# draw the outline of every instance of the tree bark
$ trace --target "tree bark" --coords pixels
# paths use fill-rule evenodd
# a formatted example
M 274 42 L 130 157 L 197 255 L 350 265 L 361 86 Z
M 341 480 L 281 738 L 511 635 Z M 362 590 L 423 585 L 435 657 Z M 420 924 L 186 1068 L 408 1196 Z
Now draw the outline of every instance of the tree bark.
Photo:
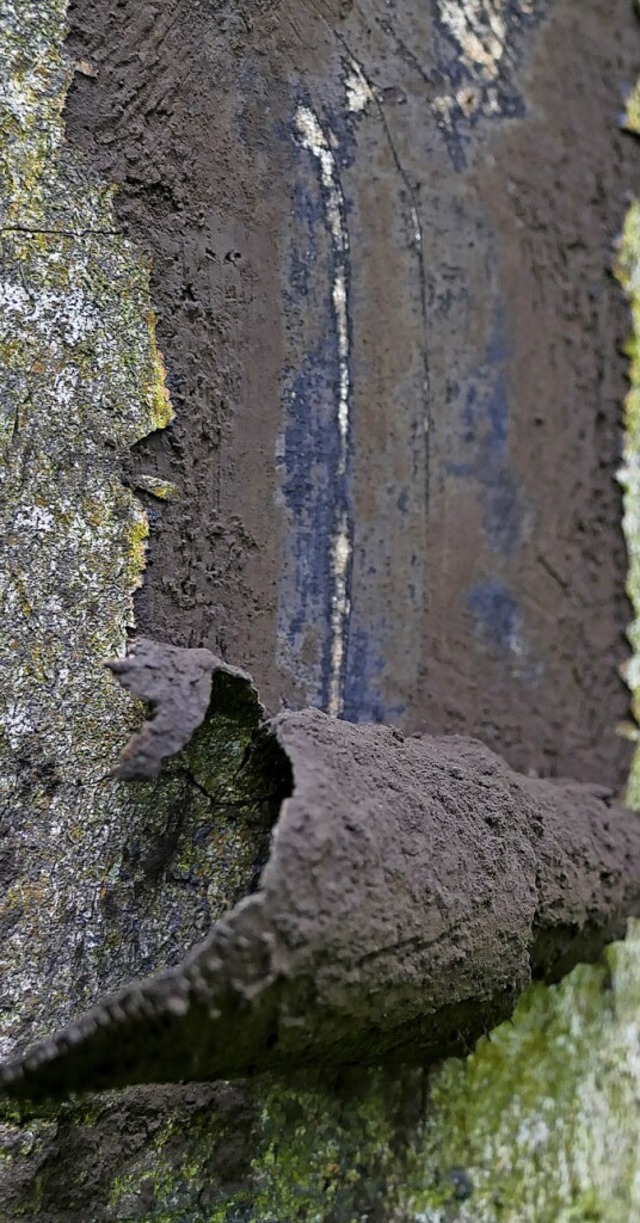
M 607 942 L 624 934 L 628 916 L 640 913 L 640 822 L 635 813 L 613 803 L 607 788 L 530 779 L 516 774 L 479 742 L 458 737 L 405 739 L 399 731 L 377 726 L 355 727 L 314 710 L 283 714 L 265 723 L 250 679 L 204 650 L 181 650 L 142 639 L 128 658 L 111 665 L 127 688 L 156 706 L 156 713 L 126 749 L 118 772 L 127 778 L 151 776 L 203 726 L 185 759 L 207 757 L 208 722 L 233 721 L 235 708 L 253 704 L 256 723 L 243 766 L 248 808 L 267 802 L 275 817 L 269 856 L 252 893 L 214 925 L 206 940 L 175 968 L 128 987 L 0 1071 L 10 1091 L 32 1098 L 142 1083 L 205 1081 L 267 1071 L 284 1073 L 311 1066 L 328 1070 L 392 1062 L 425 1064 L 462 1051 L 509 1015 L 532 977 L 555 981 L 579 962 L 597 959 Z
M 629 700 L 617 676 L 627 618 L 620 496 L 614 485 L 624 367 L 615 351 L 628 326 L 615 285 L 603 273 L 635 174 L 635 148 L 616 128 L 622 96 L 636 69 L 634 17 L 628 1 L 524 0 L 280 4 L 0 0 L 0 65 L 3 75 L 3 447 L 0 564 L 6 586 L 2 640 L 0 952 L 3 1058 L 50 1037 L 101 998 L 167 967 L 175 984 L 188 951 L 269 900 L 275 939 L 301 953 L 273 1012 L 287 1019 L 287 1075 L 255 1003 L 255 1030 L 226 1019 L 235 1064 L 217 1062 L 202 1032 L 174 1010 L 173 1075 L 251 1071 L 242 1082 L 125 1088 L 56 1104 L 3 1101 L 0 1211 L 38 1219 L 377 1220 L 632 1218 L 638 1212 L 635 1048 L 640 981 L 637 928 L 592 968 L 579 967 L 559 987 L 530 986 L 509 1023 L 435 1072 L 424 1063 L 456 1025 L 442 1019 L 450 993 L 462 1044 L 508 1011 L 531 971 L 555 975 L 613 933 L 635 905 L 635 822 L 606 796 L 623 788 L 630 747 L 615 731 Z M 128 786 L 111 773 L 143 710 L 103 670 L 134 629 L 181 647 L 209 650 L 253 674 L 301 792 L 255 788 L 266 760 L 256 748 L 257 695 L 247 684 L 153 780 Z M 437 920 L 424 899 L 443 860 L 448 863 L 439 921 L 458 912 L 471 952 L 431 995 L 432 953 L 382 954 Z M 22 1080 L 25 1090 L 106 1083 L 99 1035 L 81 1027 Z M 135 1013 L 128 1046 L 125 1022 L 104 1029 L 118 1080 L 153 1076 L 167 1046 Z M 473 801 L 479 767 L 508 800 L 511 816 L 490 827 Z M 416 777 L 430 776 L 428 827 L 444 858 L 411 836 Z M 324 827 L 344 850 L 345 880 L 329 906 L 334 866 L 317 845 Z M 448 801 L 464 793 L 466 847 L 445 835 Z M 378 883 L 367 911 L 350 904 L 360 865 Z M 379 813 L 391 757 L 402 758 L 400 796 Z M 627 534 L 633 550 L 634 449 L 626 451 Z M 411 735 L 479 735 L 508 765 L 477 747 Z M 622 270 L 632 296 L 638 252 L 629 233 Z M 450 788 L 432 787 L 435 767 L 463 773 Z M 560 773 L 590 784 L 582 791 L 545 780 Z M 379 897 L 381 929 L 366 943 Z M 480 946 L 483 913 L 495 934 Z

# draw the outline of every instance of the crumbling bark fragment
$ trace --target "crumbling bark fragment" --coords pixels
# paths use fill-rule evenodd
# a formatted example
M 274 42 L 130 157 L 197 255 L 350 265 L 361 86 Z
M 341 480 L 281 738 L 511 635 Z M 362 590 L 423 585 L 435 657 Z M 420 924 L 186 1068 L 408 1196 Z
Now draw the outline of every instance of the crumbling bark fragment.
M 13 1093 L 35 1096 L 143 1082 L 193 1081 L 301 1067 L 436 1059 L 469 1046 L 478 1035 L 508 1016 L 533 976 L 553 981 L 580 960 L 596 958 L 606 942 L 623 933 L 627 916 L 640 913 L 640 821 L 604 788 L 523 777 L 473 738 L 410 737 L 384 726 L 354 726 L 308 710 L 282 714 L 268 724 L 268 737 L 293 775 L 292 793 L 283 802 L 272 836 L 271 853 L 255 894 L 243 898 L 180 965 L 112 995 L 68 1028 L 1 1068 L 4 1086 Z M 195 651 L 194 670 L 169 650 L 175 688 L 158 715 L 168 734 L 172 715 L 182 727 L 181 701 L 191 704 L 193 693 L 181 678 L 200 671 L 202 651 Z M 144 642 L 137 664 L 148 677 L 147 663 L 158 663 L 165 648 Z M 145 680 L 145 691 L 166 698 L 167 686 Z M 236 672 L 229 682 L 245 686 L 248 677 Z
M 207 649 L 185 649 L 140 637 L 126 657 L 109 661 L 106 665 L 125 688 L 157 708 L 156 716 L 145 722 L 140 733 L 132 737 L 114 773 L 120 780 L 151 779 L 158 776 L 164 759 L 179 752 L 189 741 L 197 728 L 202 724 L 210 702 L 213 673 L 223 671 L 252 687 L 251 678 L 238 668 L 229 667 Z

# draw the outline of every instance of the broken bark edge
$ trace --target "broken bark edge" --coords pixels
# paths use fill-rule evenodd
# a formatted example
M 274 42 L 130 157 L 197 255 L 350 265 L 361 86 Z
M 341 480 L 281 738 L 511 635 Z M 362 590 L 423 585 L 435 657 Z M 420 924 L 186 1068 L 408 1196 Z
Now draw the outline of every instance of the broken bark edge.
M 301 1068 L 434 1060 L 470 1049 L 477 1037 L 510 1015 L 532 976 L 554 982 L 578 962 L 597 959 L 606 943 L 624 934 L 627 917 L 640 914 L 640 820 L 601 788 L 523 778 L 477 741 L 463 738 L 407 738 L 385 726 L 356 726 L 308 710 L 282 714 L 267 724 L 267 734 L 293 776 L 292 792 L 282 803 L 258 891 L 242 900 L 178 966 L 113 994 L 65 1029 L 0 1067 L 0 1082 L 11 1095 L 34 1098 L 141 1083 L 202 1081 Z M 157 705 L 159 729 L 151 753 L 144 728 L 126 759 L 137 767 L 155 767 L 170 742 L 180 739 L 200 708 L 212 662 L 243 686 L 251 680 L 205 651 L 181 651 L 146 641 L 134 653 L 133 666 L 113 668 L 131 689 Z
M 206 648 L 187 649 L 141 637 L 133 641 L 125 658 L 108 660 L 105 665 L 125 688 L 154 708 L 153 716 L 145 721 L 140 732 L 134 735 L 124 749 L 120 763 L 113 769 L 113 775 L 121 780 L 154 779 L 159 775 L 163 762 L 186 746 L 206 716 L 210 703 L 213 676 L 222 673 L 251 690 L 260 713 L 264 713 L 251 677 L 241 669 L 230 666 Z

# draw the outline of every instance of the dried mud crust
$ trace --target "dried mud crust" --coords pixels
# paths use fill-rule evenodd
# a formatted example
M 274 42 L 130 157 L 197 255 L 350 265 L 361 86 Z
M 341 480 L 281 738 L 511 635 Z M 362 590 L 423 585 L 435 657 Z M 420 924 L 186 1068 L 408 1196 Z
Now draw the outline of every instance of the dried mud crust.
M 352 626 L 348 645 L 345 708 L 349 719 L 396 721 L 403 729 L 476 735 L 521 769 L 623 786 L 630 752 L 614 730 L 629 706 L 617 669 L 626 656 L 625 556 L 616 483 L 624 362 L 617 350 L 629 326 L 620 293 L 606 272 L 611 244 L 621 224 L 625 192 L 635 186 L 633 144 L 616 130 L 622 90 L 635 73 L 636 24 L 629 0 L 561 0 L 534 7 L 537 26 L 515 42 L 511 88 L 522 110 L 468 127 L 459 142 L 465 164 L 455 168 L 432 105 L 447 84 L 441 32 L 423 4 L 407 0 L 390 15 L 382 0 L 369 4 L 367 22 L 348 4 L 221 3 L 73 0 L 68 52 L 95 65 L 97 76 L 77 74 L 66 108 L 67 139 L 87 152 L 99 175 L 118 183 L 118 222 L 152 258 L 153 294 L 176 418 L 169 429 L 136 449 L 130 469 L 177 482 L 181 496 L 166 505 L 147 497 L 151 518 L 149 565 L 136 605 L 140 631 L 187 646 L 205 646 L 253 672 L 270 712 L 308 700 L 301 676 L 321 626 L 312 622 L 291 667 L 278 662 L 279 585 L 290 542 L 282 501 L 283 372 L 297 357 L 286 297 L 294 290 L 290 252 L 293 194 L 313 191 L 300 181 L 291 122 L 297 99 L 307 97 L 337 132 L 348 47 L 383 98 L 361 124 L 341 172 L 350 225 L 354 396 Z M 396 440 L 410 417 L 419 419 L 421 357 L 429 368 L 432 439 L 429 468 Z M 406 257 L 409 205 L 417 207 L 423 242 L 426 316 L 421 317 L 415 256 Z M 469 425 L 473 395 L 487 413 Z
M 607 942 L 623 934 L 627 917 L 640 913 L 640 822 L 634 813 L 614 803 L 608 788 L 519 776 L 478 741 L 462 738 L 403 737 L 400 731 L 380 726 L 354 726 L 313 710 L 282 714 L 259 729 L 263 746 L 253 780 L 257 794 L 277 781 L 281 795 L 268 858 L 254 892 L 225 914 L 180 965 L 128 986 L 58 1033 L 0 1068 L 0 1080 L 9 1092 L 29 1097 L 156 1082 L 190 1082 L 304 1068 L 434 1061 L 469 1048 L 478 1036 L 509 1016 L 532 977 L 555 981 L 578 962 L 596 959 Z M 251 680 L 201 649 L 189 652 L 143 639 L 117 673 L 129 689 L 152 696 L 157 716 L 129 745 L 123 758 L 127 777 L 156 775 L 163 755 L 172 750 L 171 724 L 180 739 L 185 722 L 194 722 L 192 678 L 217 670 L 243 700 Z

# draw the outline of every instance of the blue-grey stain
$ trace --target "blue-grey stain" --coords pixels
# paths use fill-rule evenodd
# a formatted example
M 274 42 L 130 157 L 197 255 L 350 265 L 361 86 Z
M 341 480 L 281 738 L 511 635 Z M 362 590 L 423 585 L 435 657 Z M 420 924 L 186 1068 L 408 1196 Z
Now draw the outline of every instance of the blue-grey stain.
M 295 184 L 292 196 L 292 231 L 287 255 L 285 309 L 292 361 L 283 378 L 285 412 L 282 489 L 288 516 L 285 568 L 279 599 L 279 628 L 282 658 L 301 683 L 306 701 L 330 709 L 330 687 L 335 686 L 335 661 L 332 657 L 332 613 L 335 609 L 335 575 L 332 552 L 338 520 L 347 520 L 353 547 L 352 451 L 351 427 L 345 465 L 336 413 L 340 395 L 340 346 L 333 290 L 337 271 L 345 274 L 348 309 L 350 272 L 348 252 L 332 235 L 326 192 L 316 160 L 294 132 Z M 342 666 L 342 717 L 355 721 L 396 720 L 404 710 L 385 705 L 380 691 L 384 660 L 375 644 L 377 626 L 360 622 L 354 636 L 349 613 Z M 331 138 L 342 225 L 346 234 L 350 206 L 338 181 L 342 170 L 353 162 L 357 152 L 355 117 L 343 109 L 341 81 L 339 106 L 312 107 L 307 97 L 298 97 L 297 106 L 307 108 Z M 398 507 L 403 512 L 408 506 L 408 489 L 398 492 Z M 350 559 L 347 577 L 350 609 L 357 596 L 352 589 Z M 347 311 L 347 328 L 352 325 Z
M 474 621 L 474 631 L 478 639 L 486 646 L 500 652 L 520 657 L 522 650 L 522 616 L 515 599 L 503 581 L 497 578 L 490 578 L 477 582 L 468 593 L 466 603 Z
M 290 373 L 286 380 L 287 420 L 285 431 L 285 476 L 283 486 L 285 501 L 291 515 L 290 554 L 294 569 L 292 597 L 287 609 L 287 637 L 295 655 L 302 653 L 307 629 L 312 626 L 321 630 L 324 641 L 313 703 L 325 706 L 329 666 L 331 597 L 332 593 L 330 543 L 334 531 L 336 490 L 334 478 L 339 452 L 338 436 L 334 424 L 335 387 L 338 375 L 336 343 L 332 336 L 326 332 L 321 342 L 305 356 L 298 371 Z
M 405 705 L 391 704 L 385 699 L 382 689 L 382 682 L 385 660 L 375 646 L 375 641 L 384 639 L 387 626 L 383 623 L 368 631 L 352 628 L 350 636 L 348 666 L 345 679 L 344 716 L 346 720 L 358 723 L 399 723 L 406 712 Z
M 481 520 L 486 541 L 496 560 L 496 572 L 487 574 L 476 582 L 467 594 L 466 604 L 474 619 L 475 636 L 486 646 L 521 662 L 518 671 L 522 679 L 535 680 L 540 668 L 529 658 L 522 614 L 504 576 L 522 541 L 523 505 L 517 479 L 510 470 L 508 381 L 507 374 L 508 349 L 504 308 L 500 306 L 496 311 L 492 335 L 487 345 L 483 364 L 465 387 L 450 388 L 458 402 L 463 394 L 459 436 L 456 443 L 458 461 L 450 466 L 450 473 L 475 485 L 480 505 Z
M 493 71 L 483 77 L 477 66 L 466 63 L 462 49 L 441 17 L 437 0 L 432 0 L 435 32 L 434 43 L 438 76 L 442 82 L 441 91 L 451 102 L 438 124 L 454 168 L 462 172 L 466 167 L 476 128 L 484 123 L 523 118 L 527 112 L 526 102 L 521 92 L 517 77 L 522 60 L 520 47 L 527 44 L 522 36 L 527 29 L 539 23 L 550 9 L 550 0 L 535 0 L 523 10 L 522 0 L 504 0 L 500 7 L 500 16 L 505 24 L 505 52 L 496 60 Z M 470 107 L 462 102 L 467 92 L 473 93 L 474 104 Z
M 486 350 L 484 364 L 467 384 L 461 416 L 461 428 L 457 448 L 460 458 L 449 466 L 450 474 L 476 483 L 480 493 L 483 529 L 490 548 L 502 557 L 510 558 L 520 543 L 522 531 L 522 506 L 517 484 L 509 468 L 508 436 L 509 414 L 507 372 L 508 349 L 505 336 L 504 308 L 500 307 L 497 313 L 492 336 Z
M 279 630 L 289 665 L 305 688 L 305 700 L 328 709 L 335 684 L 332 621 L 336 598 L 333 550 L 338 522 L 352 520 L 350 484 L 351 474 L 350 442 L 346 448 L 337 417 L 344 363 L 340 350 L 333 290 L 337 271 L 342 275 L 348 304 L 349 268 L 346 244 L 338 244 L 329 224 L 325 188 L 317 163 L 293 132 L 296 179 L 292 197 L 293 225 L 288 258 L 285 309 L 293 361 L 283 378 L 285 417 L 282 489 L 289 520 L 285 579 L 279 595 Z M 337 181 L 341 201 L 342 223 L 346 230 L 346 207 Z M 340 671 L 345 672 L 348 638 L 345 630 L 344 655 Z M 347 590 L 350 584 L 351 560 L 347 567 Z M 335 158 L 336 176 L 340 163 Z

